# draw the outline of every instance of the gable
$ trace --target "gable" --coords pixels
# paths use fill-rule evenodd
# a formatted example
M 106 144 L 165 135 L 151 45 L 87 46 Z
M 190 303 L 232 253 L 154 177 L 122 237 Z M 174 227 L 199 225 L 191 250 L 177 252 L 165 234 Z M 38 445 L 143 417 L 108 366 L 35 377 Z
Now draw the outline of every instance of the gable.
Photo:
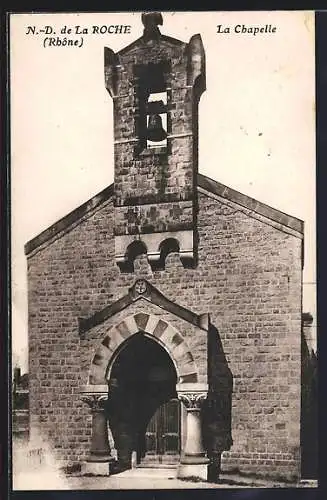
M 291 234 L 300 238 L 303 238 L 304 228 L 304 222 L 296 217 L 287 214 L 246 195 L 239 192 L 208 177 L 200 174 L 198 176 L 198 183 L 199 191 L 212 196 L 222 202 L 229 202 L 242 208 L 245 213 L 256 218 L 260 218 L 263 222 L 272 225 L 278 229 Z
M 79 318 L 79 332 L 81 336 L 94 327 L 99 325 L 108 319 L 140 300 L 145 300 L 175 316 L 188 322 L 199 328 L 204 329 L 208 329 L 208 319 L 207 315 L 199 315 L 170 300 L 163 295 L 159 290 L 146 280 L 140 279 L 135 282 L 133 286 L 129 289 L 128 293 L 113 303 L 111 304 L 87 318 Z
M 220 183 L 202 174 L 198 174 L 198 189 L 209 195 L 220 197 L 220 198 L 234 203 L 241 207 L 253 216 L 260 216 L 264 222 L 276 224 L 280 230 L 289 232 L 290 229 L 294 235 L 303 239 L 304 227 L 304 221 L 280 211 Z M 28 255 L 39 248 L 43 244 L 52 238 L 68 230 L 73 224 L 77 224 L 84 217 L 93 210 L 112 198 L 114 193 L 114 185 L 112 184 L 55 223 L 25 244 L 24 250 L 26 255 Z

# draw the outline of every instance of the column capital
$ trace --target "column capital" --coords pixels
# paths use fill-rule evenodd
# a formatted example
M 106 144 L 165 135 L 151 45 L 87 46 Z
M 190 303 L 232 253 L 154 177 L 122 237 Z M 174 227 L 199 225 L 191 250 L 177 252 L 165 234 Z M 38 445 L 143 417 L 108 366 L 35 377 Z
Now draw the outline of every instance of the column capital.
M 86 393 L 81 395 L 81 400 L 89 405 L 92 411 L 99 411 L 104 409 L 105 405 L 108 400 L 108 394 L 98 394 L 100 393 L 94 394 L 90 393 L 88 394 Z
M 102 385 L 90 385 L 86 386 L 82 386 L 80 393 L 81 400 L 89 405 L 92 411 L 100 411 L 104 409 L 105 405 L 108 400 L 108 386 Z
M 185 391 L 181 392 L 178 392 L 178 399 L 180 399 L 183 403 L 188 411 L 195 411 L 200 410 L 202 402 L 207 398 L 207 392 L 205 391 Z

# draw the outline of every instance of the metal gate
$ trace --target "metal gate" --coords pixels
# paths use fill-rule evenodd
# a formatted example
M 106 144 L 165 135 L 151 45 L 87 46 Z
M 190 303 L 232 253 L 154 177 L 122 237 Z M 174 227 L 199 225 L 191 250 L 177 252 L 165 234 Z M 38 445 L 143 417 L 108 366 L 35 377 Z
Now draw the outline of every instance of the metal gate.
M 180 453 L 180 403 L 178 399 L 172 399 L 158 408 L 148 424 L 145 437 L 146 443 L 146 453 L 142 463 L 154 463 L 173 464 L 178 462 Z

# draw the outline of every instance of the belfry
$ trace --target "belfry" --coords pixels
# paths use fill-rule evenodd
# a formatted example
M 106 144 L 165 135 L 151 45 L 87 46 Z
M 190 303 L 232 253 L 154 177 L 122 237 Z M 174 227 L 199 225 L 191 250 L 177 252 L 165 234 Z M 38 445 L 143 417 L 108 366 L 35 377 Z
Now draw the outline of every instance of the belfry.
M 161 13 L 142 14 L 144 32 L 141 38 L 116 54 L 109 49 L 105 48 L 105 79 L 106 87 L 113 100 L 114 114 L 115 180 L 114 186 L 115 224 L 115 260 L 123 271 L 132 269 L 135 256 L 145 251 L 152 269 L 164 267 L 164 256 L 172 249 L 179 252 L 182 263 L 186 266 L 193 266 L 196 261 L 196 236 L 197 198 L 196 181 L 198 169 L 198 106 L 201 95 L 205 89 L 205 57 L 201 37 L 197 35 L 193 36 L 188 44 L 161 34 L 157 24 L 162 24 Z

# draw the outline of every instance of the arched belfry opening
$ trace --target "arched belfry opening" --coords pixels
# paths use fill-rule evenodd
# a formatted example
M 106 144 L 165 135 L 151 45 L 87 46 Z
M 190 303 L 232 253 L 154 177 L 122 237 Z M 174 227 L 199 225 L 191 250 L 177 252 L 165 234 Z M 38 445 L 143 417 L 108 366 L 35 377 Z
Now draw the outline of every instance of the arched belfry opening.
M 140 331 L 124 342 L 114 360 L 110 370 L 108 383 L 110 395 L 108 409 L 108 418 L 110 427 L 116 447 L 119 469 L 130 468 L 133 459 L 136 465 L 155 463 L 174 463 L 179 456 L 180 444 L 180 414 L 176 391 L 177 375 L 173 361 L 167 351 L 152 337 Z

